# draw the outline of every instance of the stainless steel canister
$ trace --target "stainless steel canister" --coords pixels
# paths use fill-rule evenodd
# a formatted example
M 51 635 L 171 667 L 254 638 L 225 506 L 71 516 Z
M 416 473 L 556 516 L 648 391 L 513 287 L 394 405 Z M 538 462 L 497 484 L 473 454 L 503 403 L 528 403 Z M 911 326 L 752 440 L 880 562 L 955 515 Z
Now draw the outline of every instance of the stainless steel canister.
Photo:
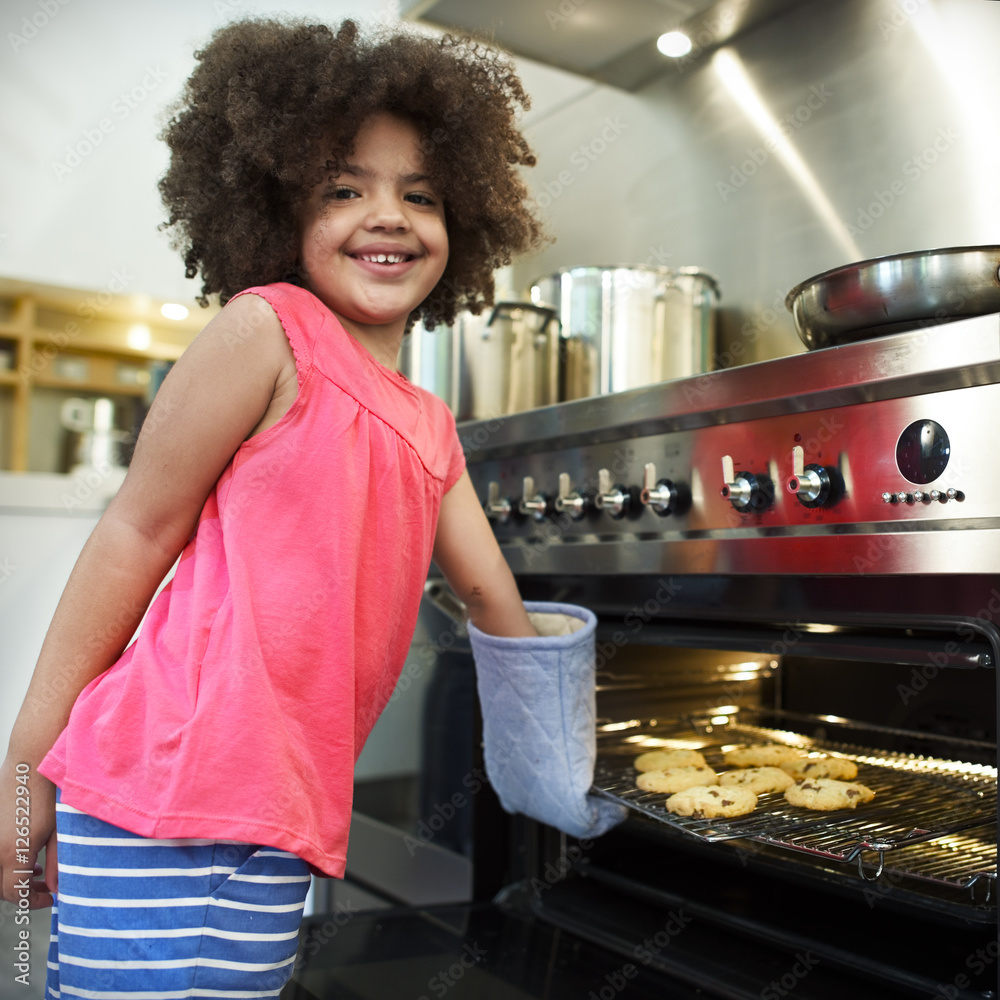
M 429 331 L 418 321 L 404 337 L 397 361 L 398 370 L 413 383 L 444 399 L 458 421 L 472 418 L 467 363 L 462 349 L 461 320 L 459 316 L 454 327 L 439 325 Z
M 673 269 L 625 265 L 621 266 L 567 268 L 534 281 L 529 294 L 533 303 L 553 308 L 560 322 L 561 351 L 559 395 L 561 401 L 619 391 L 708 371 L 712 368 L 715 310 L 720 291 L 713 275 L 693 267 Z
M 472 376 L 472 391 L 477 418 L 517 413 L 558 402 L 559 352 L 559 329 L 553 309 L 526 302 L 501 302 L 495 306 L 485 323 L 467 324 L 465 340 Z
M 493 418 L 558 402 L 559 360 L 559 328 L 553 310 L 526 302 L 501 302 L 489 314 L 460 313 L 452 327 L 438 326 L 431 332 L 418 323 L 404 339 L 398 361 L 399 370 L 413 382 L 445 399 L 457 420 Z

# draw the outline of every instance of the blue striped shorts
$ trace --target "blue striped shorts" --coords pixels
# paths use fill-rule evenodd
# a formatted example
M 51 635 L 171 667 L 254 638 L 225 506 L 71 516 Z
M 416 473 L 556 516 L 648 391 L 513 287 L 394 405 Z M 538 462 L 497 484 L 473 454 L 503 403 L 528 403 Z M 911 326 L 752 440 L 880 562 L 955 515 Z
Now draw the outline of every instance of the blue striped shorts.
M 126 831 L 63 804 L 57 788 L 58 891 L 53 905 L 46 999 L 86 997 L 95 1000 L 239 997 L 276 997 L 292 975 L 304 902 L 311 878 L 306 862 L 289 852 L 240 842 L 199 839 L 148 839 Z

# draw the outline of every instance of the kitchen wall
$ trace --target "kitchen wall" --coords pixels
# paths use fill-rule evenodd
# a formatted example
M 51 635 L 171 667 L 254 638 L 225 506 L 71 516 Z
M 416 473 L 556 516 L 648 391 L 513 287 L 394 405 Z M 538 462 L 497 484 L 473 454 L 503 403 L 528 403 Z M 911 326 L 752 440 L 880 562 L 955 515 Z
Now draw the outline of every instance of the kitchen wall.
M 93 291 L 189 303 L 199 291 L 200 281 L 185 279 L 182 259 L 158 227 L 165 217 L 156 186 L 167 166 L 167 148 L 157 137 L 195 64 L 193 53 L 221 26 L 240 17 L 292 16 L 334 24 L 349 16 L 368 26 L 391 24 L 399 18 L 396 0 L 144 0 L 3 0 L 0 4 L 0 175 L 0 277 Z M 526 62 L 523 75 L 540 115 L 579 91 L 584 80 Z
M 101 483 L 96 489 L 84 476 L 74 478 L 52 475 L 21 476 L 0 471 L 0 635 L 2 639 L 2 684 L 0 702 L 0 747 L 4 754 L 47 629 L 65 583 L 84 544 L 108 500 Z
M 701 266 L 720 278 L 722 313 L 716 353 L 719 367 L 802 350 L 782 301 L 790 288 L 814 274 L 856 260 L 929 248 L 1000 242 L 1000 134 L 994 96 L 1000 92 L 1000 3 L 973 0 L 806 0 L 719 50 L 667 66 L 661 77 L 634 94 L 592 84 L 551 110 L 528 117 L 528 134 L 539 158 L 530 183 L 557 242 L 514 268 L 514 284 L 522 289 L 535 277 L 566 265 L 637 263 Z
M 1000 92 L 1000 3 L 987 0 L 802 0 L 788 11 L 738 37 L 724 52 L 710 48 L 664 67 L 663 75 L 636 93 L 626 93 L 522 58 L 517 62 L 534 104 L 524 121 L 540 163 L 526 174 L 556 242 L 515 267 L 510 280 L 519 291 L 534 277 L 566 265 L 622 262 L 698 265 L 718 274 L 724 299 L 719 359 L 723 364 L 788 353 L 800 348 L 779 300 L 794 284 L 818 272 L 860 258 L 939 246 L 996 242 L 1000 216 L 997 187 L 1000 148 L 994 96 Z M 100 291 L 116 274 L 125 276 L 125 293 L 189 299 L 197 292 L 158 225 L 163 216 L 155 186 L 167 162 L 156 134 L 193 64 L 193 52 L 218 26 L 238 16 L 282 11 L 334 22 L 347 15 L 382 23 L 395 17 L 392 0 L 171 0 L 136 5 L 125 0 L 60 1 L 49 15 L 35 0 L 10 0 L 0 15 L 7 53 L 0 63 L 0 97 L 6 112 L 0 127 L 0 275 Z M 554 3 L 538 3 L 538 31 L 555 37 L 566 21 L 545 16 Z M 85 136 L 104 121 L 108 129 L 89 151 Z M 761 115 L 773 118 L 778 138 L 768 134 Z M 587 16 L 584 0 L 568 16 Z

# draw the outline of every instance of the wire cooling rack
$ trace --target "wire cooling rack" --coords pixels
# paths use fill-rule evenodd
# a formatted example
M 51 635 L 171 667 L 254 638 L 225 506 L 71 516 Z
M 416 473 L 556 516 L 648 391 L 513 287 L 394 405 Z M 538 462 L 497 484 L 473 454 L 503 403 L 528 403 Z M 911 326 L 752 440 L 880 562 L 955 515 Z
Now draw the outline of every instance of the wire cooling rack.
M 744 838 L 840 862 L 857 861 L 862 877 L 874 881 L 888 871 L 971 890 L 991 897 L 996 877 L 997 768 L 988 765 L 892 752 L 828 740 L 818 741 L 795 731 L 759 725 L 753 711 L 708 719 L 636 720 L 597 727 L 598 754 L 593 792 L 708 842 Z M 697 749 L 715 771 L 725 770 L 724 754 L 732 749 L 773 743 L 789 746 L 809 754 L 845 757 L 857 763 L 857 781 L 876 792 L 874 800 L 854 808 L 821 813 L 788 804 L 781 792 L 760 795 L 755 811 L 745 816 L 714 820 L 676 816 L 666 810 L 666 794 L 646 792 L 636 787 L 635 757 L 651 749 Z

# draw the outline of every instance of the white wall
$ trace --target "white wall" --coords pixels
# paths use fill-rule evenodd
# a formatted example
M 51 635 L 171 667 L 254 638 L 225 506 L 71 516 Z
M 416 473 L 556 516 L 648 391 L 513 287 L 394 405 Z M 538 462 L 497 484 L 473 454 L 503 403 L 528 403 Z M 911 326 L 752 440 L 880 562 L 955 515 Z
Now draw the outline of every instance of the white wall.
M 99 476 L 91 484 L 83 474 L 78 479 L 65 476 L 23 476 L 0 472 L 0 659 L 3 665 L 0 674 L 0 752 L 6 753 L 7 742 L 29 682 L 50 620 L 72 567 L 107 501 Z
M 155 186 L 167 163 L 166 146 L 157 140 L 166 109 L 177 97 L 194 64 L 193 52 L 216 28 L 242 14 L 284 11 L 332 20 L 351 15 L 373 18 L 385 14 L 386 5 L 375 0 L 294 1 L 280 5 L 238 0 L 162 0 L 139 3 L 126 0 L 5 0 L 0 13 L 0 103 L 5 108 L 0 124 L 0 235 L 0 275 L 87 289 L 104 290 L 118 271 L 128 292 L 188 300 L 199 290 L 196 282 L 184 279 L 182 262 L 156 227 L 165 218 Z
M 895 0 L 807 1 L 739 38 L 733 48 L 766 105 L 779 119 L 800 109 L 815 87 L 826 87 L 832 95 L 789 135 L 841 224 L 857 224 L 859 213 L 895 180 L 907 183 L 907 193 L 851 244 L 833 237 L 789 172 L 773 155 L 729 198 L 718 189 L 763 141 L 706 58 L 679 72 L 671 70 L 633 95 L 523 60 L 517 64 L 535 104 L 523 121 L 540 163 L 528 176 L 557 242 L 514 270 L 517 285 L 567 264 L 650 262 L 660 253 L 669 265 L 697 264 L 720 275 L 724 304 L 744 317 L 773 305 L 777 291 L 849 259 L 945 245 L 996 242 L 1000 216 L 998 120 L 989 97 L 1000 90 L 1000 62 L 994 57 L 1000 32 L 1000 4 L 969 0 L 928 0 L 902 6 Z M 166 149 L 155 137 L 193 64 L 192 52 L 219 26 L 239 15 L 284 12 L 335 22 L 345 16 L 382 21 L 394 18 L 392 0 L 143 0 L 4 0 L 0 16 L 0 275 L 100 291 L 117 272 L 128 277 L 127 290 L 159 297 L 191 299 L 197 289 L 157 226 L 164 216 L 155 186 L 166 165 Z M 909 180 L 903 166 L 933 143 L 940 128 L 960 137 L 919 180 Z M 104 119 L 112 127 L 94 150 L 67 169 L 68 148 L 85 141 Z M 786 320 L 773 349 L 780 354 L 799 348 Z M 625 125 L 612 142 L 601 143 L 609 121 Z M 579 150 L 598 151 L 581 170 Z M 134 109 L 121 99 L 135 89 Z M 564 170 L 572 183 L 559 187 Z
M 161 298 L 191 300 L 200 284 L 184 278 L 181 259 L 156 227 L 165 217 L 155 185 L 168 164 L 166 147 L 156 137 L 194 64 L 193 53 L 218 26 L 245 14 L 285 13 L 335 23 L 347 16 L 378 23 L 396 20 L 392 2 L 385 0 L 288 0 L 276 4 L 260 0 L 3 0 L 0 17 L 0 276 L 93 290 L 108 288 L 116 273 L 127 277 L 126 291 Z M 569 75 L 528 65 L 524 74 L 531 90 L 552 91 L 547 102 L 558 101 L 585 83 Z

